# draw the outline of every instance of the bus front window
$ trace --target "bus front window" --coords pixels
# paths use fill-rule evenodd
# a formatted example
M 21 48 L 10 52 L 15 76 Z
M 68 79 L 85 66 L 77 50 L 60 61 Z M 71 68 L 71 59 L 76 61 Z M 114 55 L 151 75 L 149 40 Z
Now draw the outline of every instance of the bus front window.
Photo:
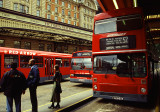
M 72 70 L 89 70 L 93 67 L 92 66 L 91 58 L 72 58 L 71 62 Z
M 146 65 L 145 54 L 141 53 L 131 53 L 129 54 L 116 54 L 101 56 L 95 56 L 94 59 L 94 63 L 93 70 L 95 74 L 116 74 L 120 77 L 145 77 L 146 75 Z

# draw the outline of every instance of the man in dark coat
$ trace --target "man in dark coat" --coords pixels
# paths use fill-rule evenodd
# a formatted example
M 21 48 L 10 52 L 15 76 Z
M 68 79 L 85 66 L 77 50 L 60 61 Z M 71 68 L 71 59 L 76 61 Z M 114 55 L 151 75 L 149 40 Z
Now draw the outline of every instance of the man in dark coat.
M 32 112 L 37 112 L 38 111 L 38 107 L 37 94 L 36 92 L 38 83 L 39 83 L 40 78 L 39 74 L 39 70 L 37 66 L 36 64 L 35 66 L 35 60 L 34 59 L 30 59 L 29 62 L 30 67 L 31 65 L 31 70 L 28 76 L 27 81 L 27 86 L 29 87 L 30 95 L 31 102 L 32 106 Z
M 3 91 L 4 91 L 4 95 L 6 96 L 7 100 L 7 112 L 13 112 L 13 100 L 14 98 L 16 108 L 16 112 L 21 112 L 21 97 L 22 93 L 25 94 L 26 84 L 26 79 L 23 73 L 19 71 L 15 68 L 17 68 L 17 63 L 13 62 L 12 64 L 11 62 L 11 70 L 5 73 L 4 76 L 3 76 L 0 84 Z

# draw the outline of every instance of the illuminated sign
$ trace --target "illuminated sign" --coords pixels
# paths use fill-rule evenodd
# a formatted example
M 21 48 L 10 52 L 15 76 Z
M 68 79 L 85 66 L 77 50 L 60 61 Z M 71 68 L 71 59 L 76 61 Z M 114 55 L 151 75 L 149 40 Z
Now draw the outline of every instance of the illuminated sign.
M 128 36 L 124 36 L 118 37 L 104 38 L 100 39 L 100 50 L 110 50 L 123 49 L 127 49 L 136 48 L 136 36 L 135 35 L 132 35 Z
M 92 53 L 90 52 L 81 52 L 77 53 L 73 53 L 73 57 L 79 57 L 88 56 L 92 56 Z
M 34 52 L 27 51 L 23 51 L 11 50 L 4 50 L 4 53 L 7 54 L 15 54 L 19 55 L 17 54 L 24 55 L 36 55 L 36 53 Z

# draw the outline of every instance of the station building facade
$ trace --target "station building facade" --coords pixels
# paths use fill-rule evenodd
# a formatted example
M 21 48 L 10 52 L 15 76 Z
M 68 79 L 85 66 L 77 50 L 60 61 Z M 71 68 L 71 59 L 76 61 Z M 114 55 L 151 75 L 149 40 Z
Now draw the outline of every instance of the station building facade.
M 96 13 L 97 9 L 97 5 L 95 4 L 94 0 L 0 0 L 0 46 L 16 48 L 29 49 L 36 50 L 49 51 L 69 53 L 80 50 L 91 50 L 92 40 L 93 27 L 94 17 Z

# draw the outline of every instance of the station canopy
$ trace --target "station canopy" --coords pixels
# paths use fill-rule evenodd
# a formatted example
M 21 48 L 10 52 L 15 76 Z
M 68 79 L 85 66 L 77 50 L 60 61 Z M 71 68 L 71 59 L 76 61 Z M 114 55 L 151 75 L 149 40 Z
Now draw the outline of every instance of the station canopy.
M 160 58 L 160 3 L 159 5 L 160 0 L 97 0 L 98 3 L 102 11 L 104 12 L 112 10 L 116 10 L 124 8 L 128 8 L 141 7 L 143 10 L 144 15 L 145 19 L 144 17 L 147 27 L 147 32 L 149 32 L 149 37 L 148 41 L 150 44 L 155 46 L 157 54 L 159 55 L 159 60 Z

